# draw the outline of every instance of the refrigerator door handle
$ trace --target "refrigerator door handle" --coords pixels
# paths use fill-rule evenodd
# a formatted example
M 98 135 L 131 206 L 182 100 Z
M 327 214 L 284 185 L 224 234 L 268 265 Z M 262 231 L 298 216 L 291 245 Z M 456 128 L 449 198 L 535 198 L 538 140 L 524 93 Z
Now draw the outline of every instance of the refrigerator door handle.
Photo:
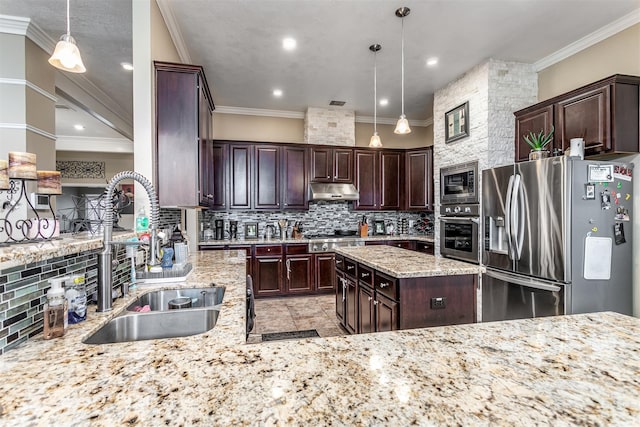
M 537 280 L 528 279 L 514 276 L 507 274 L 502 273 L 492 270 L 487 270 L 484 274 L 488 276 L 505 282 L 512 283 L 530 288 L 556 292 L 560 291 L 562 287 L 547 283 Z
M 517 175 L 514 184 L 514 188 L 513 192 L 514 196 L 514 200 L 513 207 L 517 221 L 513 231 L 514 237 L 514 243 L 516 256 L 515 260 L 520 260 L 522 254 L 522 250 L 524 238 L 525 222 L 524 214 L 525 210 L 523 190 L 522 189 L 522 183 L 520 175 Z
M 514 175 L 511 175 L 509 178 L 508 186 L 506 194 L 506 201 L 505 224 L 505 229 L 507 236 L 506 243 L 507 241 L 507 248 L 509 259 L 513 259 L 512 254 L 512 235 L 511 228 L 512 226 L 511 221 L 512 199 L 511 200 L 513 187 Z

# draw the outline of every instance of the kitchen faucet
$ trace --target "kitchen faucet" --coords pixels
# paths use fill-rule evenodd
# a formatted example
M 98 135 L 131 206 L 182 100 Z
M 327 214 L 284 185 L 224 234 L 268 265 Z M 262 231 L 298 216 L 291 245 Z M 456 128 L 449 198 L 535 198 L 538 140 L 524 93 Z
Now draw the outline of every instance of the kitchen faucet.
M 151 204 L 150 231 L 151 238 L 149 243 L 150 257 L 149 265 L 152 266 L 157 263 L 157 228 L 159 220 L 159 207 L 155 190 L 152 184 L 142 175 L 133 171 L 122 171 L 115 175 L 107 185 L 105 198 L 106 202 L 106 206 L 104 222 L 103 245 L 103 249 L 98 255 L 97 312 L 111 311 L 113 302 L 112 295 L 113 271 L 114 263 L 112 255 L 112 246 L 120 244 L 140 244 L 140 242 L 112 242 L 113 222 L 113 206 L 111 202 L 116 185 L 120 182 L 126 179 L 132 179 L 140 183 L 146 191 Z M 126 295 L 126 290 L 127 284 L 123 284 L 123 295 Z

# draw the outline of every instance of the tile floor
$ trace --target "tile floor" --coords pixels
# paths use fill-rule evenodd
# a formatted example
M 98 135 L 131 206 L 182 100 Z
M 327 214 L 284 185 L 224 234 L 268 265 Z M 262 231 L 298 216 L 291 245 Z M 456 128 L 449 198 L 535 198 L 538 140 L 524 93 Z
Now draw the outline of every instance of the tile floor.
M 256 317 L 254 327 L 248 338 L 247 343 L 256 343 L 261 342 L 261 334 L 268 333 L 315 329 L 321 337 L 343 335 L 347 334 L 339 325 L 335 312 L 335 297 L 332 293 L 328 295 L 279 298 L 256 299 Z

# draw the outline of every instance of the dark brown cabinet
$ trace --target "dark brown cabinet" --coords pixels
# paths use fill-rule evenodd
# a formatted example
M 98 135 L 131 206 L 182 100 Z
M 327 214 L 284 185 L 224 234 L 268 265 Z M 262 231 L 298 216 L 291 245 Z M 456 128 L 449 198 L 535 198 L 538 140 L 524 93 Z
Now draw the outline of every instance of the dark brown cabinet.
M 327 291 L 328 292 L 333 292 L 336 287 L 336 278 L 334 273 L 336 266 L 336 257 L 334 253 L 321 253 L 314 255 L 314 269 L 316 289 L 319 292 Z
M 311 167 L 310 176 L 311 182 L 328 182 L 349 183 L 353 183 L 353 150 L 336 148 L 313 147 L 310 152 L 311 162 Z
M 416 251 L 432 255 L 434 255 L 434 243 L 429 242 L 417 241 L 415 243 L 415 249 Z
M 280 195 L 280 147 L 273 145 L 257 145 L 253 147 L 254 151 L 254 179 L 253 188 L 256 190 L 252 193 L 253 199 L 253 209 L 259 210 L 270 209 L 272 210 L 281 208 Z M 234 180 L 234 186 L 236 185 Z
M 313 272 L 313 255 L 307 252 L 307 244 L 289 244 L 285 246 L 285 292 L 288 294 L 305 293 L 309 293 L 313 291 L 315 286 Z
M 341 325 L 344 325 L 345 308 L 346 296 L 346 288 L 344 280 L 345 275 L 343 271 L 336 265 L 336 269 L 335 273 L 336 279 L 335 298 L 336 312 L 336 316 Z
M 359 322 L 358 333 L 371 333 L 376 331 L 375 310 L 373 291 L 371 288 L 360 283 L 358 289 L 358 308 L 359 312 L 358 317 Z
M 256 245 L 254 250 L 253 269 L 253 273 L 254 289 L 256 297 L 280 295 L 284 292 L 283 281 L 283 268 L 282 245 Z
M 228 192 L 226 186 L 227 181 L 228 153 L 228 144 L 220 144 L 216 143 L 212 140 L 201 140 L 200 161 L 200 182 L 201 194 L 200 205 L 214 210 L 223 210 L 227 208 L 227 196 Z
M 229 181 L 227 185 L 229 193 L 229 208 L 234 209 L 247 209 L 251 208 L 252 183 L 252 177 L 251 170 L 253 146 L 244 144 L 230 144 L 229 149 Z
M 155 186 L 160 206 L 198 206 L 201 200 L 199 172 L 194 166 L 199 164 L 200 140 L 210 139 L 210 128 L 211 114 L 214 107 L 203 70 L 200 66 L 159 62 L 154 62 L 155 69 L 156 103 L 156 130 L 155 159 L 156 163 Z
M 337 316 L 340 320 L 343 327 L 351 333 L 356 333 L 358 329 L 358 295 L 356 273 L 356 264 L 350 260 L 344 259 L 343 270 L 336 266 L 336 278 L 338 285 L 336 292 L 336 310 Z
M 433 211 L 433 151 L 432 146 L 424 149 L 407 151 L 405 154 L 405 208 L 408 210 Z
M 386 242 L 388 246 L 393 246 L 409 250 L 416 250 L 416 242 L 411 240 L 391 240 Z
M 404 183 L 402 167 L 403 168 L 404 152 L 387 150 L 382 151 L 366 150 L 354 150 L 355 162 L 355 183 L 360 195 L 359 200 L 355 202 L 354 207 L 358 210 L 399 210 L 402 206 L 403 185 Z
M 585 142 L 585 157 L 597 158 L 614 154 L 635 153 L 640 152 L 640 76 L 614 75 L 526 108 L 515 113 L 516 123 L 516 138 L 515 143 L 516 161 L 528 160 L 529 147 L 522 137 L 530 131 L 538 133 L 541 129 L 548 133 L 552 124 L 555 128 L 553 145 L 548 150 L 559 149 L 565 151 L 570 145 L 570 138 L 583 138 Z
M 375 332 L 381 332 L 398 330 L 399 328 L 398 302 L 392 300 L 376 292 L 376 296 L 374 301 L 375 313 Z
M 308 209 L 307 153 L 306 147 L 288 147 L 284 146 L 281 148 L 282 154 L 282 209 Z

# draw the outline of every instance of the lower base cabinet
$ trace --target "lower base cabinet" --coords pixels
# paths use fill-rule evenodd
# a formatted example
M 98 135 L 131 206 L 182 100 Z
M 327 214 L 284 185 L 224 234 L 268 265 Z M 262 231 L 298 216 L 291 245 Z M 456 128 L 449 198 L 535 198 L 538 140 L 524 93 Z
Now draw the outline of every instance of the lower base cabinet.
M 336 262 L 336 255 L 333 253 L 321 253 L 314 255 L 314 270 L 316 290 L 318 292 L 333 292 L 336 287 L 336 278 L 335 274 Z

